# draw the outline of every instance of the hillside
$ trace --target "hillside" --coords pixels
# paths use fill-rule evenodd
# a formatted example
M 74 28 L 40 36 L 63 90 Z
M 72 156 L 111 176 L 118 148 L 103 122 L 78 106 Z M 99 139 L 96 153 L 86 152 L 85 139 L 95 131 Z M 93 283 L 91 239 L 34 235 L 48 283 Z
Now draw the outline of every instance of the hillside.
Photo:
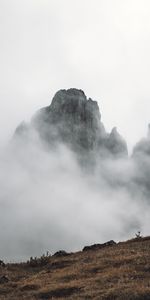
M 104 299 L 110 300 L 117 299 L 146 300 L 150 299 L 150 236 L 143 238 L 137 238 L 116 244 L 114 243 L 98 245 L 92 248 L 88 248 L 80 252 L 68 254 L 64 252 L 59 252 L 52 256 L 48 255 L 37 259 L 31 259 L 27 263 L 9 264 L 3 265 L 1 262 L 0 271 L 0 300 L 4 299 L 19 300 L 23 299 L 27 300 L 36 299 L 88 299 Z

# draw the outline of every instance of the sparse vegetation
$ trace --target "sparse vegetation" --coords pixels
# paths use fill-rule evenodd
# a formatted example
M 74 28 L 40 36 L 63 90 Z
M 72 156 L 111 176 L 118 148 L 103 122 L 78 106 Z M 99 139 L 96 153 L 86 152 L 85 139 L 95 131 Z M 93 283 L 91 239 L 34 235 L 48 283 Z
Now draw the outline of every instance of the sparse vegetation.
M 29 261 L 27 261 L 27 265 L 31 266 L 32 267 L 37 267 L 44 266 L 48 264 L 50 260 L 50 256 L 51 257 L 48 251 L 47 250 L 46 256 L 44 253 L 40 258 L 34 257 L 34 258 L 32 257 L 31 256 Z
M 60 299 L 72 299 L 111 300 L 117 299 L 120 300 L 146 300 L 150 299 L 150 237 L 137 237 L 129 241 L 123 242 L 99 249 L 95 248 L 95 251 L 82 251 L 68 255 L 52 256 L 48 254 L 44 255 L 39 258 L 31 258 L 27 263 L 13 264 L 6 264 L 5 267 L 0 266 L 0 277 L 7 278 L 0 286 L 0 300 L 21 300 Z

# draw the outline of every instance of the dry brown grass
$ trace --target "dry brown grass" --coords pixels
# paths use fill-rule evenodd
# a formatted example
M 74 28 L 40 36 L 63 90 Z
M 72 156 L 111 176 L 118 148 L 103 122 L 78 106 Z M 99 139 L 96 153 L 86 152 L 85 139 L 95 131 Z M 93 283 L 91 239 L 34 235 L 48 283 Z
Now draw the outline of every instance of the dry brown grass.
M 103 249 L 93 251 L 79 252 L 63 257 L 48 257 L 46 264 L 40 264 L 40 259 L 37 265 L 33 266 L 28 263 L 20 264 L 8 264 L 4 267 L 0 267 L 0 276 L 4 275 L 9 278 L 9 283 L 0 284 L 0 299 L 22 300 L 59 299 L 77 299 L 112 300 L 116 299 L 125 300 L 146 300 L 150 299 L 150 237 L 145 238 L 135 239 Z

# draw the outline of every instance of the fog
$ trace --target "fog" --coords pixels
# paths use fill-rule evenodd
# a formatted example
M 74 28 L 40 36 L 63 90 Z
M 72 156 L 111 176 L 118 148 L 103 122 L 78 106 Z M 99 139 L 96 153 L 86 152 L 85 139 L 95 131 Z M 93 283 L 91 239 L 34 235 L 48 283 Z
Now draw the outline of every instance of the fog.
M 149 218 L 150 204 L 148 199 L 149 191 L 146 185 L 147 175 L 144 171 L 149 170 L 149 158 L 144 154 L 135 159 L 127 158 L 118 159 L 106 158 L 104 159 L 96 158 L 96 164 L 93 168 L 81 167 L 77 158 L 76 154 L 64 145 L 60 144 L 55 148 L 47 148 L 41 141 L 36 131 L 31 130 L 29 139 L 25 140 L 23 136 L 19 139 L 13 139 L 1 153 L 0 160 L 0 188 L 1 192 L 0 203 L 0 218 L 1 222 L 0 231 L 0 252 L 1 258 L 7 261 L 20 261 L 28 259 L 31 256 L 37 256 L 41 255 L 47 251 L 53 253 L 58 250 L 63 249 L 70 251 L 81 250 L 83 246 L 95 243 L 101 243 L 113 239 L 117 241 L 129 238 L 133 238 L 139 230 L 144 235 L 149 234 Z M 139 166 L 142 158 L 147 161 L 143 164 L 143 172 Z
M 150 0 L 62 0 L 0 0 L 0 15 L 1 19 L 0 34 L 0 105 L 0 245 L 0 258 L 10 261 L 25 260 L 31 256 L 41 255 L 48 250 L 52 253 L 62 248 L 69 251 L 79 250 L 87 244 L 102 242 L 112 239 L 117 241 L 134 237 L 136 232 L 140 230 L 143 235 L 149 234 L 149 198 L 150 188 L 149 184 L 150 172 L 149 152 L 150 146 L 146 137 L 142 144 L 143 152 L 138 151 L 132 157 L 132 149 L 139 139 L 145 135 L 146 127 L 150 120 L 150 87 L 149 83 L 150 73 Z M 60 89 L 72 87 L 80 88 L 94 100 L 98 101 L 104 124 L 110 133 L 112 126 L 117 126 L 119 131 L 128 142 L 130 157 L 125 159 L 115 159 L 108 157 L 104 160 L 96 157 L 96 167 L 87 170 L 79 165 L 79 161 L 74 153 L 64 145 L 60 144 L 57 148 L 49 149 L 42 145 L 36 132 L 32 132 L 28 142 L 22 138 L 22 142 L 11 139 L 17 125 L 24 119 L 28 120 L 38 108 L 49 105 L 54 93 Z

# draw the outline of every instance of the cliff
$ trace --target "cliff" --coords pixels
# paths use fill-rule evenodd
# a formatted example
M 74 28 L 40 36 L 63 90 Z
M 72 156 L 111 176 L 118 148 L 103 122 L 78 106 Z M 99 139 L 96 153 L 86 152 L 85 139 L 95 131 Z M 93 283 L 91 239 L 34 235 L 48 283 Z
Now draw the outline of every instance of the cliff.
M 51 146 L 58 143 L 63 143 L 70 147 L 74 151 L 79 153 L 86 152 L 93 152 L 98 154 L 96 155 L 105 155 L 122 156 L 127 155 L 127 146 L 125 141 L 119 134 L 115 127 L 110 134 L 106 133 L 103 123 L 101 121 L 101 115 L 99 110 L 98 103 L 90 98 L 88 99 L 82 90 L 72 88 L 67 90 L 61 90 L 56 93 L 53 98 L 50 105 L 38 111 L 33 117 L 31 121 L 30 127 L 33 127 L 38 133 L 43 142 L 47 143 Z M 29 130 L 25 124 L 21 124 L 17 129 L 16 132 L 19 135 Z

